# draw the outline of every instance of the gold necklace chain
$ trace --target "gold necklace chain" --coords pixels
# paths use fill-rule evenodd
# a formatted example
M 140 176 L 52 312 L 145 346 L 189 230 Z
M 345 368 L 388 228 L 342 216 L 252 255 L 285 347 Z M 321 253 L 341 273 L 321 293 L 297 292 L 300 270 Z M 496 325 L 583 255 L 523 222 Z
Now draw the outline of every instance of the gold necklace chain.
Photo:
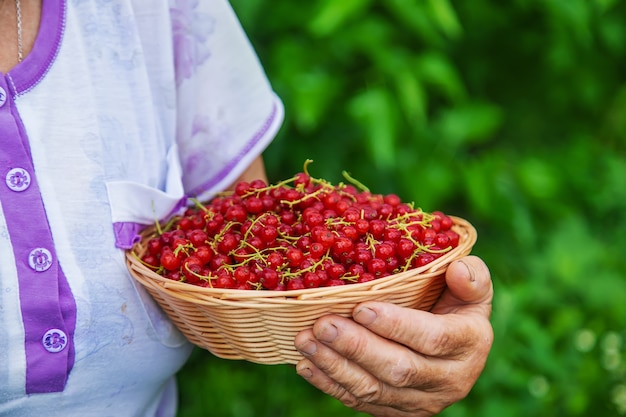
M 23 58 L 22 34 L 22 25 L 21 8 L 21 4 L 20 0 L 16 0 L 16 9 L 17 31 L 17 38 L 18 58 L 18 62 L 21 62 Z

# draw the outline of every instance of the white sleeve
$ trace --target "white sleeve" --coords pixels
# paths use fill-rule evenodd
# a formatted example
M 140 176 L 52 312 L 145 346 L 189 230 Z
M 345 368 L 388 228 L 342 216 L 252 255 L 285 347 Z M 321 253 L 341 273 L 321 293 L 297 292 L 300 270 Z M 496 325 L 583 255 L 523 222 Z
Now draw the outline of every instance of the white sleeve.
M 183 173 L 183 186 L 188 195 L 208 198 L 234 181 L 256 157 L 260 155 L 274 137 L 283 120 L 283 105 L 273 91 L 256 54 L 232 8 L 226 0 L 174 0 L 170 8 L 171 14 L 177 90 L 177 123 L 176 134 Z

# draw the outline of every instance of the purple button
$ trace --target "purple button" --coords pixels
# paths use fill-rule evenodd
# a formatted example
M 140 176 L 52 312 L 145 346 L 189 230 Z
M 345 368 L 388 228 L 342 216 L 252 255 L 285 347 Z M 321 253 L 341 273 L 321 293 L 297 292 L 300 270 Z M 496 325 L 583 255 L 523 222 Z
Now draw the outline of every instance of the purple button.
M 6 183 L 9 188 L 14 191 L 19 192 L 26 190 L 30 186 L 31 182 L 31 177 L 29 173 L 25 169 L 21 168 L 13 168 L 7 173 L 6 178 Z
M 44 347 L 48 352 L 55 353 L 62 351 L 66 346 L 68 342 L 67 336 L 65 332 L 59 329 L 49 329 L 44 335 L 42 339 L 42 343 Z
M 41 272 L 45 271 L 49 269 L 53 262 L 53 258 L 51 253 L 48 249 L 39 247 L 34 249 L 29 253 L 28 262 L 30 267 L 37 272 Z

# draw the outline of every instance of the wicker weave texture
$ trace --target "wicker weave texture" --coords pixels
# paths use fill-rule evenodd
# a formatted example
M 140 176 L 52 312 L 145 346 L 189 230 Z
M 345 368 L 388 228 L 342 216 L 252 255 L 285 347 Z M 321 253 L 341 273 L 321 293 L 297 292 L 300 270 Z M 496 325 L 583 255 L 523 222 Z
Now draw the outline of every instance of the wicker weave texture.
M 292 344 L 298 331 L 311 327 L 317 318 L 327 314 L 337 314 L 349 318 L 356 305 L 364 301 L 384 301 L 407 307 L 429 311 L 440 296 L 445 287 L 445 271 L 451 262 L 470 253 L 477 238 L 476 229 L 466 220 L 451 216 L 454 222 L 453 230 L 460 234 L 459 246 L 426 266 L 368 282 L 335 287 L 316 288 L 293 291 L 240 290 L 207 288 L 170 280 L 159 275 L 142 264 L 138 258 L 145 252 L 146 237 L 126 254 L 127 266 L 132 276 L 143 285 L 179 329 L 191 342 L 221 358 L 230 359 L 240 359 L 263 364 L 295 364 L 301 357 Z

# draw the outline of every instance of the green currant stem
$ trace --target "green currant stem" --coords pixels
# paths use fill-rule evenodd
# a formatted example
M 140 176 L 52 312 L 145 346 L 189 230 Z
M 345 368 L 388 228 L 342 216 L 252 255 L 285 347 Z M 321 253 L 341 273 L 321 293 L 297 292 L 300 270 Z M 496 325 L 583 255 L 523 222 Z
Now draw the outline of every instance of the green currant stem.
M 184 269 L 191 274 L 196 277 L 202 280 L 210 282 L 211 279 L 214 279 L 217 278 L 211 275 L 202 275 L 195 272 L 191 270 L 186 266 L 188 265 L 184 265 Z
M 190 245 L 179 245 L 174 249 L 173 253 L 176 257 L 182 251 L 184 254 L 188 256 L 189 255 L 189 251 L 188 253 L 187 248 L 193 248 L 193 245 L 189 244 Z
M 369 188 L 367 187 L 362 183 L 351 176 L 347 171 L 343 171 L 342 174 L 347 181 L 348 181 L 354 185 L 361 190 L 366 192 L 370 192 Z
M 211 219 L 215 214 L 215 213 L 211 211 L 200 201 L 196 198 L 193 197 L 188 199 L 193 202 L 195 207 L 205 212 L 206 214 L 211 216 Z
M 358 281 L 358 276 L 354 275 L 347 275 L 347 274 L 343 276 L 340 279 L 345 281 L 356 282 Z
M 308 171 L 308 167 L 311 163 L 315 162 L 311 159 L 306 159 L 303 165 L 303 172 L 310 177 L 310 175 Z
M 161 266 L 156 267 L 154 266 L 149 264 L 142 260 L 140 256 L 135 252 L 133 251 L 131 254 L 135 259 L 148 268 L 158 273 L 162 272 L 165 269 Z
M 156 216 L 156 212 L 154 204 L 154 200 L 151 201 L 151 206 L 154 217 L 155 222 L 155 226 L 158 234 L 161 235 L 162 233 L 161 226 L 159 221 Z
M 287 206 L 291 207 L 294 205 L 298 204 L 311 198 L 313 198 L 322 193 L 325 191 L 323 188 L 319 188 L 321 189 L 316 190 L 313 192 L 305 195 L 303 198 L 291 201 L 285 200 L 280 200 L 281 204 L 289 205 Z

